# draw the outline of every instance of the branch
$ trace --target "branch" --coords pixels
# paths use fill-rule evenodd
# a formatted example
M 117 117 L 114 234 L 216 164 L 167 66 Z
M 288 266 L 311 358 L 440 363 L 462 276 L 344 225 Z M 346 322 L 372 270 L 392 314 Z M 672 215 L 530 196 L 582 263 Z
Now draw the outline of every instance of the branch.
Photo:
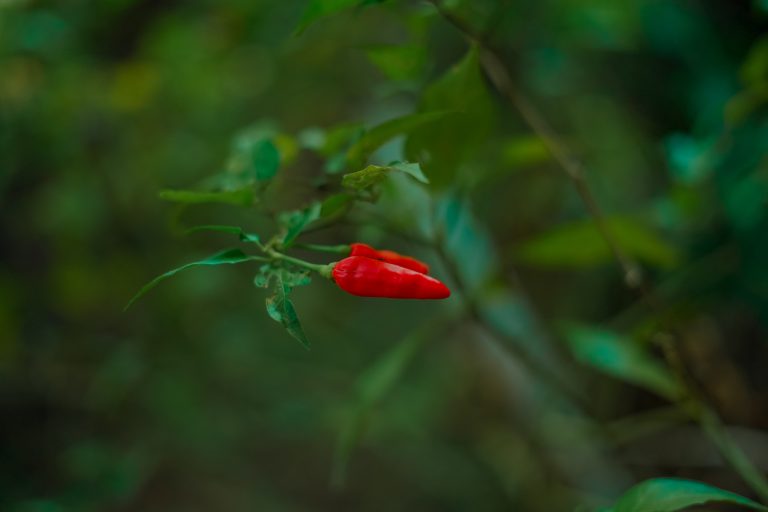
M 625 284 L 632 290 L 636 291 L 654 314 L 660 315 L 663 310 L 653 290 L 644 280 L 640 267 L 620 246 L 609 228 L 604 215 L 584 176 L 583 165 L 532 102 L 515 87 L 500 52 L 494 48 L 485 35 L 476 31 L 473 27 L 450 11 L 444 8 L 439 0 L 428 0 L 446 20 L 480 48 L 482 65 L 496 89 L 505 96 L 534 133 L 541 138 L 562 170 L 573 185 L 622 271 Z M 662 336 L 661 347 L 667 364 L 685 388 L 687 397 L 681 397 L 678 404 L 698 422 L 730 465 L 764 502 L 768 504 L 768 480 L 753 464 L 742 450 L 730 437 L 721 420 L 705 399 L 684 363 L 675 342 L 682 337 L 672 329 L 669 336 Z

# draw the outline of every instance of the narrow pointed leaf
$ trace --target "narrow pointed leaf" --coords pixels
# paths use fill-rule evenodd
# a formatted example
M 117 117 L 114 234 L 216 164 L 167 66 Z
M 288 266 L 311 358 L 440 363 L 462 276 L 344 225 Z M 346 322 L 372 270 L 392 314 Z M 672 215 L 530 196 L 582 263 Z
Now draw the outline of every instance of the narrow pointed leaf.
M 592 219 L 587 219 L 560 225 L 525 242 L 518 250 L 518 256 L 527 263 L 543 266 L 580 268 L 599 265 L 611 261 L 613 255 L 608 245 Z M 639 221 L 628 217 L 612 217 L 607 219 L 608 228 L 615 239 L 625 252 L 647 263 L 664 268 L 674 266 L 679 260 L 679 252 L 675 247 L 663 239 L 654 231 Z
M 347 9 L 358 6 L 363 6 L 373 3 L 379 3 L 384 0 L 373 1 L 369 0 L 309 0 L 306 6 L 295 32 L 297 35 L 302 33 L 307 27 L 318 19 L 335 13 Z
M 398 162 L 386 166 L 370 165 L 363 169 L 355 172 L 344 175 L 342 179 L 342 185 L 353 190 L 361 191 L 369 189 L 382 182 L 388 174 L 394 171 L 399 171 L 405 173 L 422 183 L 429 184 L 428 180 L 417 163 Z
M 351 146 L 347 153 L 347 160 L 352 168 L 364 165 L 365 161 L 371 153 L 396 136 L 409 134 L 414 130 L 431 124 L 455 113 L 450 111 L 434 111 L 407 115 L 387 121 L 367 131 L 358 142 Z
M 267 181 L 272 179 L 276 174 L 280 166 L 280 154 L 274 143 L 268 139 L 264 139 L 255 144 L 251 151 L 251 155 L 253 170 L 255 177 L 258 181 Z
M 420 162 L 432 181 L 437 187 L 448 187 L 453 185 L 457 173 L 464 163 L 475 155 L 479 155 L 493 128 L 497 111 L 492 97 L 488 92 L 481 68 L 478 49 L 473 45 L 463 59 L 449 69 L 423 92 L 419 111 L 426 113 L 440 111 L 450 111 L 453 115 L 440 119 L 440 122 L 416 127 L 409 131 L 405 146 L 405 157 Z
M 162 281 L 173 276 L 179 272 L 186 269 L 198 266 L 213 266 L 225 264 L 235 264 L 250 261 L 263 261 L 263 258 L 248 255 L 239 249 L 229 249 L 213 255 L 207 258 L 186 264 L 171 270 L 157 277 L 142 287 L 130 300 L 124 309 L 127 310 L 132 304 Z
M 260 244 L 260 238 L 257 234 L 247 233 L 241 228 L 236 226 L 222 225 L 203 225 L 197 226 L 191 228 L 186 231 L 187 234 L 204 231 L 208 231 L 221 232 L 233 234 L 239 237 L 240 241 L 248 243 L 253 243 Z
M 630 339 L 626 339 L 610 331 L 583 326 L 572 326 L 566 330 L 566 339 L 576 359 L 602 372 L 622 380 L 649 390 L 669 399 L 674 399 L 681 394 L 680 386 L 666 367 L 644 351 Z
M 283 244 L 287 246 L 291 244 L 302 232 L 310 223 L 316 220 L 320 217 L 321 209 L 321 205 L 318 201 L 308 208 L 301 210 L 281 214 L 280 221 L 284 227 L 285 233 L 283 237 Z
M 335 485 L 340 485 L 345 481 L 346 470 L 352 451 L 362 435 L 367 421 L 377 405 L 395 386 L 408 366 L 413 360 L 431 332 L 431 326 L 425 326 L 402 340 L 379 359 L 359 377 L 356 386 L 357 395 L 354 412 L 339 434 L 337 441 L 332 479 Z
M 204 191 L 182 190 L 164 190 L 159 193 L 159 197 L 164 200 L 172 202 L 188 204 L 223 203 L 244 206 L 248 206 L 252 204 L 254 200 L 253 190 L 249 187 L 228 191 Z
M 277 273 L 274 275 L 275 283 L 273 295 L 266 299 L 266 308 L 268 313 L 271 318 L 282 325 L 290 335 L 299 341 L 305 348 L 310 349 L 310 344 L 299 321 L 294 307 L 292 301 L 287 297 L 292 288 L 286 281 L 283 273 Z M 305 284 L 310 281 L 304 281 L 297 284 Z
M 673 512 L 693 506 L 714 502 L 734 504 L 754 510 L 768 511 L 768 508 L 740 495 L 704 483 L 688 480 L 673 478 L 656 478 L 641 483 L 633 487 L 621 497 L 614 507 L 608 512 Z

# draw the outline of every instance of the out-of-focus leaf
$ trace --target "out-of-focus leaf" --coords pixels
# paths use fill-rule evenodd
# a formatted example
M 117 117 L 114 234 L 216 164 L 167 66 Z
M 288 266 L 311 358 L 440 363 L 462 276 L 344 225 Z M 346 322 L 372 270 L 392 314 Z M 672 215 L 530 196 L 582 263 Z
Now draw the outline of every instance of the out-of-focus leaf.
M 430 184 L 428 179 L 423 172 L 420 165 L 418 163 L 406 162 L 395 162 L 390 164 L 389 163 L 389 167 L 401 171 L 406 174 L 410 175 L 418 181 L 425 184 Z
M 399 171 L 409 175 L 422 183 L 428 184 L 430 182 L 421 170 L 419 164 L 404 162 L 400 162 L 391 164 L 387 166 L 369 165 L 365 169 L 344 175 L 342 179 L 342 185 L 348 188 L 360 191 L 369 189 L 378 184 L 392 171 Z
M 243 206 L 249 206 L 253 204 L 254 200 L 254 194 L 251 187 L 241 188 L 242 189 L 223 191 L 205 191 L 183 190 L 164 190 L 159 193 L 159 197 L 164 200 L 172 202 L 187 204 L 221 203 Z
M 236 226 L 218 225 L 201 225 L 192 227 L 186 230 L 186 234 L 190 234 L 203 231 L 208 231 L 223 232 L 238 235 L 242 232 L 242 228 Z
M 337 486 L 342 485 L 346 477 L 346 470 L 352 451 L 362 435 L 368 420 L 376 406 L 394 387 L 407 367 L 414 358 L 420 348 L 429 337 L 430 329 L 422 328 L 403 339 L 388 352 L 381 357 L 359 377 L 356 386 L 356 400 L 354 412 L 347 423 L 343 427 L 337 440 L 334 462 L 332 481 Z
M 359 142 L 365 133 L 364 127 L 359 123 L 351 123 L 337 126 L 325 133 L 322 144 L 317 150 L 320 154 L 326 157 L 326 162 L 324 168 L 325 172 L 332 174 L 336 174 L 344 171 L 347 167 L 347 150 L 358 142 Z
M 299 142 L 293 137 L 283 133 L 279 133 L 272 140 L 278 154 L 278 166 L 290 164 L 295 160 L 299 150 Z
M 276 174 L 280 166 L 280 155 L 275 144 L 270 140 L 266 139 L 260 141 L 254 145 L 251 151 L 252 164 L 255 176 L 258 181 L 267 181 L 273 178 Z
M 590 218 L 561 225 L 523 243 L 519 248 L 517 254 L 525 262 L 542 266 L 581 267 L 595 266 L 610 261 L 612 257 L 610 248 L 595 224 Z M 664 268 L 673 267 L 679 261 L 679 253 L 677 249 L 665 241 L 643 224 L 631 218 L 623 217 L 613 217 L 606 220 L 611 233 L 621 248 L 629 254 L 647 263 Z
M 551 373 L 558 375 L 562 382 L 576 382 L 576 378 L 570 368 L 571 364 L 564 364 L 562 360 L 553 349 L 553 341 L 541 319 L 533 310 L 531 306 L 520 293 L 502 288 L 495 288 L 484 294 L 478 302 L 478 312 L 486 323 L 499 333 L 502 333 L 508 342 L 516 345 L 542 367 L 550 369 Z
M 756 172 L 739 179 L 735 179 L 725 191 L 725 209 L 729 220 L 732 226 L 741 231 L 746 231 L 757 228 L 765 218 L 766 200 L 768 196 L 768 173 Z
M 424 46 L 418 45 L 384 45 L 374 47 L 367 49 L 366 54 L 373 64 L 389 79 L 398 81 L 411 80 L 415 79 L 422 73 L 426 59 L 426 51 Z
M 308 349 L 310 344 L 306 337 L 299 321 L 292 302 L 288 297 L 292 287 L 288 282 L 295 283 L 306 284 L 306 280 L 301 282 L 290 274 L 284 271 L 274 274 L 275 285 L 273 291 L 273 295 L 266 299 L 266 308 L 268 313 L 271 318 L 282 325 L 290 335 L 302 343 L 303 346 Z
M 768 37 L 763 37 L 753 46 L 742 66 L 740 72 L 741 78 L 745 88 L 727 102 L 725 112 L 725 118 L 729 125 L 734 126 L 743 122 L 754 112 L 768 103 Z
M 243 242 L 251 243 L 260 244 L 260 238 L 257 234 L 242 232 L 239 235 L 240 240 Z
M 380 183 L 385 177 L 387 173 L 391 171 L 390 167 L 374 165 L 368 165 L 365 169 L 344 175 L 342 179 L 342 185 L 348 188 L 356 190 L 364 190 Z
M 711 148 L 690 136 L 683 134 L 674 134 L 665 139 L 665 146 L 671 171 L 678 182 L 689 185 L 698 183 L 705 179 L 714 167 L 708 154 Z
M 296 30 L 296 34 L 300 34 L 311 24 L 320 18 L 350 8 L 357 6 L 364 6 L 369 4 L 380 3 L 385 0 L 309 0 Z
M 277 173 L 281 164 L 290 161 L 297 153 L 296 143 L 291 136 L 279 132 L 272 122 L 262 121 L 246 128 L 238 133 L 232 141 L 232 148 L 226 166 L 226 173 L 219 177 L 219 182 L 223 181 L 223 188 L 254 183 L 268 183 Z
M 477 49 L 473 46 L 463 59 L 427 88 L 423 96 L 423 100 L 419 108 L 420 112 L 450 111 L 458 114 L 443 119 L 438 123 L 413 128 L 406 141 L 405 152 L 408 159 L 421 162 L 433 182 L 438 186 L 447 186 L 454 183 L 456 172 L 470 154 L 485 142 L 493 123 L 494 115 L 493 103 L 483 79 Z
M 741 68 L 740 73 L 742 81 L 749 87 L 768 83 L 768 37 L 763 37 L 752 47 L 748 55 Z
M 364 135 L 365 131 L 364 126 L 359 123 L 345 123 L 334 127 L 326 132 L 321 146 L 320 147 L 320 152 L 327 157 L 340 152 L 344 151 L 359 140 Z
M 742 123 L 751 115 L 760 108 L 768 103 L 768 83 L 760 85 L 756 85 L 748 89 L 737 94 L 728 101 L 725 108 L 725 119 L 729 126 L 736 126 Z
M 392 228 L 425 240 L 433 240 L 435 231 L 435 216 L 432 209 L 433 205 L 432 197 L 429 189 L 406 173 L 392 173 L 382 185 L 382 193 L 378 199 L 376 208 L 383 212 Z
M 285 231 L 282 241 L 283 246 L 288 246 L 299 236 L 306 226 L 320 217 L 321 207 L 321 203 L 313 203 L 311 206 L 303 210 L 282 213 L 279 217 L 280 222 Z
M 326 219 L 335 217 L 341 215 L 348 210 L 352 203 L 353 199 L 349 194 L 340 193 L 332 195 L 326 198 L 321 204 L 320 218 Z
M 608 512 L 672 512 L 684 509 L 696 505 L 700 505 L 713 502 L 734 504 L 754 510 L 768 511 L 768 508 L 740 495 L 703 483 L 689 480 L 673 478 L 657 478 L 645 481 L 633 487 L 622 496 Z
M 297 139 L 299 146 L 305 148 L 315 150 L 322 150 L 326 143 L 326 134 L 323 129 L 316 127 L 310 127 L 304 129 L 298 134 Z
M 208 231 L 223 232 L 237 235 L 242 242 L 260 244 L 260 238 L 257 234 L 247 233 L 241 228 L 236 226 L 218 225 L 202 225 L 200 226 L 196 226 L 191 228 L 186 231 L 187 234 L 204 231 Z
M 471 206 L 468 201 L 452 195 L 444 198 L 440 201 L 437 208 L 438 228 L 442 233 L 445 247 L 445 251 L 452 260 L 458 271 L 468 292 L 473 293 L 478 291 L 489 282 L 498 270 L 498 262 L 494 249 L 494 245 L 487 230 L 477 220 L 472 212 Z
M 665 366 L 652 357 L 630 339 L 626 339 L 611 331 L 583 326 L 570 326 L 566 331 L 566 339 L 572 352 L 577 360 L 604 373 L 654 392 L 664 397 L 672 400 L 679 397 L 681 391 L 679 385 Z
M 420 127 L 437 122 L 456 113 L 446 110 L 436 111 L 412 114 L 389 120 L 365 132 L 361 139 L 350 148 L 347 153 L 347 160 L 352 168 L 362 166 L 370 154 L 388 141 L 397 136 L 407 134 Z
M 534 136 L 519 136 L 511 139 L 505 142 L 502 149 L 502 156 L 504 164 L 515 168 L 537 164 L 547 161 L 551 159 L 551 155 L 545 143 L 541 138 Z
M 235 264 L 250 261 L 261 261 L 263 258 L 247 255 L 239 249 L 229 249 L 204 259 L 189 263 L 169 271 L 157 277 L 145 285 L 133 296 L 125 307 L 126 310 L 138 299 L 153 288 L 162 281 L 174 275 L 183 270 L 197 266 L 213 266 L 225 264 Z

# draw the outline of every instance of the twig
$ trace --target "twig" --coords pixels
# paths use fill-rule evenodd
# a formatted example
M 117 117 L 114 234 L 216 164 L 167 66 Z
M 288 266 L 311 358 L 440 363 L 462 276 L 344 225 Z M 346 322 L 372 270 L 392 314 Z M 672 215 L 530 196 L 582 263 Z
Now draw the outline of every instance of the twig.
M 498 91 L 504 95 L 535 134 L 540 137 L 573 185 L 622 271 L 626 285 L 637 292 L 652 312 L 660 314 L 663 310 L 652 288 L 645 282 L 639 266 L 618 244 L 584 176 L 582 164 L 569 149 L 557 133 L 530 100 L 516 89 L 500 55 L 486 39 L 484 35 L 477 32 L 469 24 L 443 7 L 439 0 L 428 0 L 444 18 L 481 49 L 481 62 L 491 81 Z M 672 331 L 670 336 L 663 336 L 661 346 L 668 365 L 685 388 L 688 397 L 682 397 L 679 405 L 698 421 L 724 458 L 764 502 L 768 504 L 768 481 L 730 437 L 720 419 L 707 403 L 683 361 L 678 350 L 676 340 L 682 337 Z
M 584 409 L 588 408 L 587 398 L 558 375 L 542 364 L 523 350 L 517 347 L 512 343 L 505 343 L 504 345 L 524 367 L 544 383 L 549 385 L 564 397 Z M 455 263 L 446 253 L 442 241 L 438 240 L 434 244 L 434 249 L 463 298 L 467 308 L 466 313 L 471 320 L 495 338 L 506 338 L 507 336 L 500 332 L 484 318 L 479 309 L 475 297 L 471 296 L 465 283 Z

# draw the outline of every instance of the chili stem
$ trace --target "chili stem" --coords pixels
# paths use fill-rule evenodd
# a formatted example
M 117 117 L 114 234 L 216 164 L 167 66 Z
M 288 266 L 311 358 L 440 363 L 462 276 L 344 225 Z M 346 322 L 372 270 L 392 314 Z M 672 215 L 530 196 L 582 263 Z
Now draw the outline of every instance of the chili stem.
M 294 247 L 301 249 L 309 250 L 319 252 L 332 253 L 337 254 L 348 255 L 350 251 L 350 246 L 346 244 L 338 245 L 305 244 L 294 244 Z
M 310 262 L 289 256 L 270 249 L 267 252 L 272 258 L 287 262 L 312 271 L 317 272 L 325 277 L 330 277 L 332 265 L 326 265 L 310 263 Z

